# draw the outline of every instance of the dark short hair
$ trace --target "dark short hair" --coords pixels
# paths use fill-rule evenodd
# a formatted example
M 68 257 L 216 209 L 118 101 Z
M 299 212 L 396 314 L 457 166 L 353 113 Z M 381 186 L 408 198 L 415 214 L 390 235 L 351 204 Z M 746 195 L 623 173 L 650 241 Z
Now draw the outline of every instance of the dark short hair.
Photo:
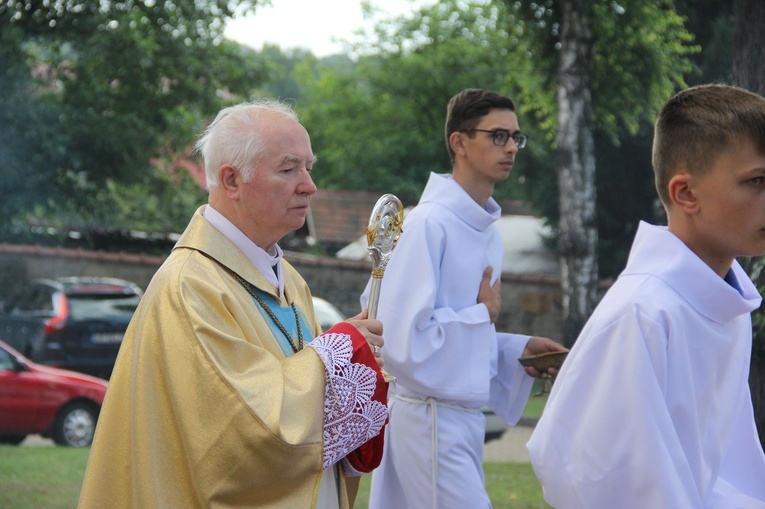
M 452 161 L 455 155 L 450 145 L 449 140 L 451 134 L 469 128 L 476 127 L 482 118 L 486 116 L 492 110 L 501 108 L 515 112 L 515 106 L 512 100 L 495 92 L 481 89 L 465 89 L 451 98 L 448 104 L 445 125 L 446 146 Z
M 652 159 L 656 189 L 663 204 L 669 207 L 670 201 L 668 186 L 671 179 L 682 170 L 692 174 L 702 174 L 711 168 L 721 154 L 737 149 L 741 143 L 750 139 L 761 153 L 765 155 L 765 98 L 742 88 L 718 84 L 709 84 L 689 88 L 679 92 L 669 99 L 660 112 L 655 125 Z

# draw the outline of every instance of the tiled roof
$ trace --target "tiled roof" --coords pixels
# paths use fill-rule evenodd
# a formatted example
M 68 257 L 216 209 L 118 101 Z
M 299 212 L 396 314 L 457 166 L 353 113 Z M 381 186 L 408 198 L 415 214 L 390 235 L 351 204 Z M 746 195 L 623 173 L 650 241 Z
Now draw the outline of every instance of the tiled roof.
M 377 201 L 383 193 L 379 193 L 360 191 L 348 191 L 320 189 L 311 198 L 311 214 L 313 231 L 319 243 L 347 244 L 366 234 L 366 229 L 372 209 Z
M 311 233 L 316 236 L 318 242 L 325 244 L 348 244 L 366 234 L 366 229 L 372 209 L 377 201 L 384 193 L 361 191 L 354 191 L 319 189 L 311 199 L 311 219 L 313 223 Z M 517 200 L 498 200 L 504 214 L 531 214 L 531 210 L 527 203 Z

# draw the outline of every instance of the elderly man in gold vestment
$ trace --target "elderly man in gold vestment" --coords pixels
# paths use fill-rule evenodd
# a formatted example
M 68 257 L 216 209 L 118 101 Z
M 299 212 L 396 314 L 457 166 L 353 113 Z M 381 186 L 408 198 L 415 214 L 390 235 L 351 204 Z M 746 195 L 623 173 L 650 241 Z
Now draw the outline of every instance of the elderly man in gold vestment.
M 381 375 L 382 360 L 369 348 L 383 346 L 382 324 L 363 313 L 322 333 L 314 314 L 309 288 L 293 267 L 283 259 L 277 241 L 304 224 L 311 196 L 317 191 L 310 174 L 315 159 L 308 134 L 289 105 L 269 100 L 234 106 L 221 111 L 196 144 L 205 159 L 209 202 L 197 210 L 172 252 L 151 281 L 126 333 L 102 410 L 79 501 L 80 508 L 213 508 L 238 507 L 299 508 L 351 508 L 360 476 L 376 467 L 381 460 L 387 386 Z

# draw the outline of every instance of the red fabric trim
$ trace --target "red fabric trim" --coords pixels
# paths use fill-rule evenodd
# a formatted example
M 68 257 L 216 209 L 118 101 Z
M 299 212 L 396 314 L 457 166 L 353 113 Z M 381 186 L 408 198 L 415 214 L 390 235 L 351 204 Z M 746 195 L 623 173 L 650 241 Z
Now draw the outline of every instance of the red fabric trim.
M 351 337 L 353 354 L 350 362 L 363 364 L 375 370 L 376 376 L 375 390 L 372 397 L 373 400 L 387 406 L 388 383 L 383 378 L 381 371 L 370 346 L 362 334 L 353 326 L 346 322 L 340 322 L 325 332 L 344 333 Z M 350 453 L 346 458 L 354 469 L 363 473 L 369 473 L 380 465 L 382 458 L 384 446 L 384 427 L 378 435 L 368 441 Z

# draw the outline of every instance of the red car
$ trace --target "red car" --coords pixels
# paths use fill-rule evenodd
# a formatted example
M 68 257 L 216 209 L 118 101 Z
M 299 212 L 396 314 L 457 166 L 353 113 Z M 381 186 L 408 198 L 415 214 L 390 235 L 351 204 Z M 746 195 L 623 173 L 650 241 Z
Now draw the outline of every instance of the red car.
M 39 434 L 52 439 L 59 445 L 74 447 L 88 447 L 92 442 L 98 416 L 109 383 L 105 380 L 74 372 L 42 365 L 30 361 L 5 343 L 0 340 L 0 443 L 20 444 L 28 434 Z

